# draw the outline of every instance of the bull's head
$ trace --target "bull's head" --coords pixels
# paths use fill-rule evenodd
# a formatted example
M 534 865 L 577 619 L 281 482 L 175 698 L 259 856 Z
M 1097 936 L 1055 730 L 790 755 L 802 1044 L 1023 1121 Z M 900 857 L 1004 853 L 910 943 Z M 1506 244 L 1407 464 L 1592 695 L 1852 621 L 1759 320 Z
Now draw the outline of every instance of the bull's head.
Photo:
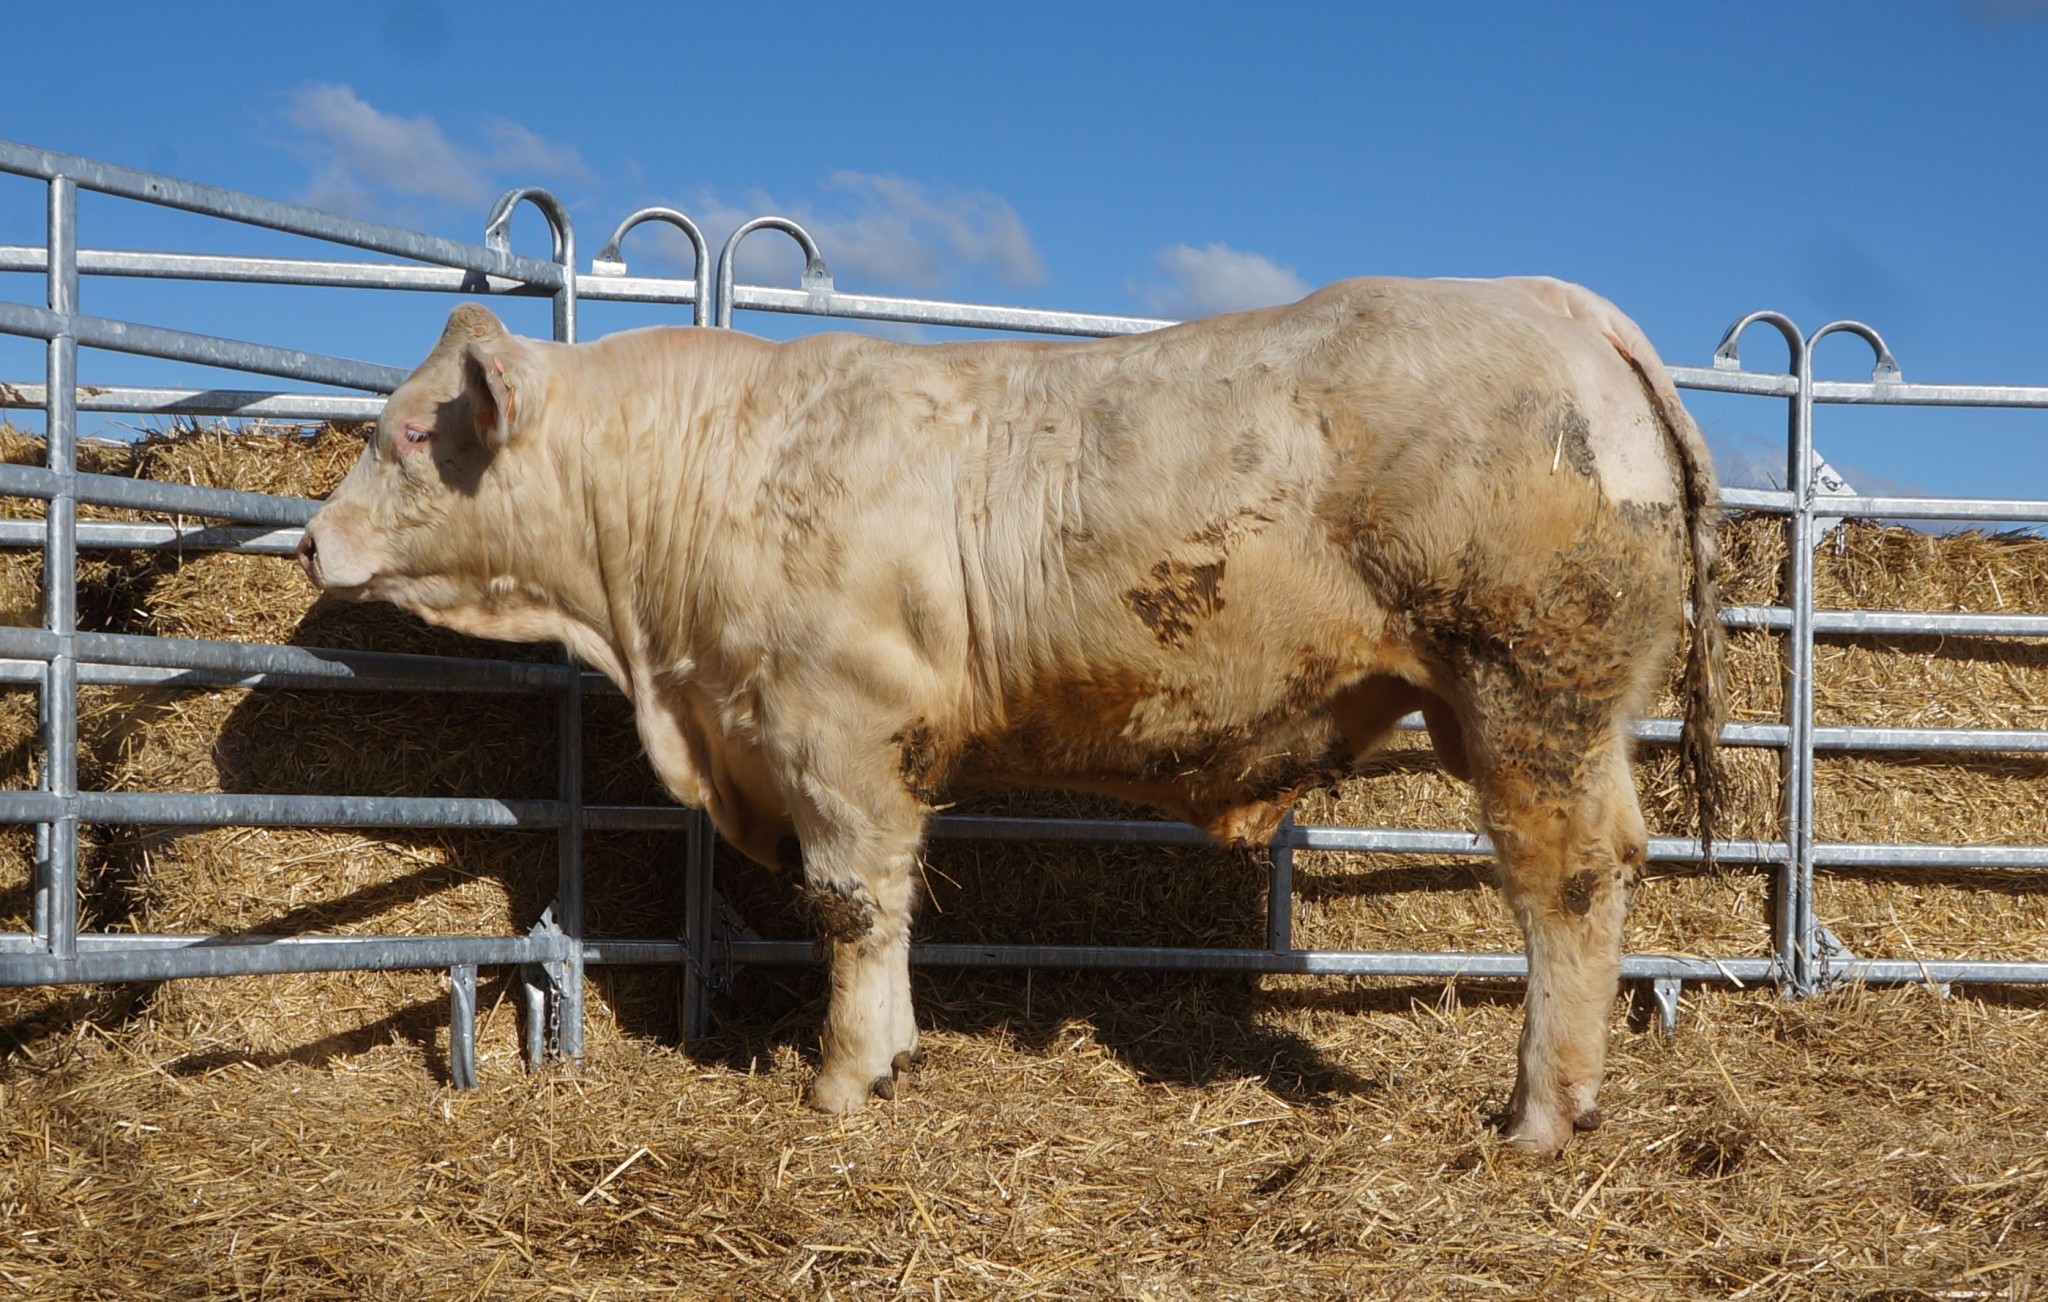
M 545 346 L 513 336 L 491 312 L 476 304 L 456 307 L 433 351 L 389 398 L 358 462 L 307 526 L 297 555 L 309 579 L 322 590 L 353 599 L 387 600 L 442 623 L 455 610 L 491 604 L 487 594 L 518 573 L 519 531 L 508 527 L 521 513 L 519 483 L 532 478 L 515 467 L 527 427 L 537 422 L 545 405 L 548 367 Z

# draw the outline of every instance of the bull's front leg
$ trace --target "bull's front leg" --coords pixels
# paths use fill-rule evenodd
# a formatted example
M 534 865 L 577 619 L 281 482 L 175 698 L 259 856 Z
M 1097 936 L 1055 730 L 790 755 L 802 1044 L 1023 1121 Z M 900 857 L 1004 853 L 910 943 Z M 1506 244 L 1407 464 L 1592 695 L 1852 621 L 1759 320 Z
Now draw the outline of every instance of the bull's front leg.
M 895 772 L 893 764 L 813 764 L 801 774 L 794 809 L 802 846 L 805 910 L 829 965 L 830 996 L 822 1037 L 822 1066 L 808 1098 L 813 1107 L 833 1114 L 854 1111 L 870 1097 L 893 1098 L 899 1077 L 910 1071 L 917 1053 L 917 1030 L 910 988 L 908 958 L 914 901 L 915 865 L 928 810 L 883 775 Z

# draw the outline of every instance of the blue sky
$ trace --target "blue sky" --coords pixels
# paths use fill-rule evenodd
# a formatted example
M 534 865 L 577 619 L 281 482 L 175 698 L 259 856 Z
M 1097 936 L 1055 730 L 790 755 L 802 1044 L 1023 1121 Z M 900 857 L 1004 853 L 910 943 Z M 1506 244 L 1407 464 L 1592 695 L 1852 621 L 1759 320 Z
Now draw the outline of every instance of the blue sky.
M 475 240 L 492 196 L 512 184 L 544 184 L 570 204 L 586 259 L 621 216 L 648 202 L 681 206 L 719 234 L 747 215 L 782 210 L 813 225 L 841 288 L 1153 315 L 1183 315 L 1284 297 L 1346 274 L 1555 274 L 1591 285 L 1638 318 L 1669 361 L 1704 366 L 1725 324 L 1752 308 L 1778 308 L 1808 327 L 1849 315 L 1878 327 L 1910 380 L 2048 385 L 2048 0 L 1887 0 L 1676 5 L 1360 4 L 705 5 L 576 7 L 368 0 L 353 6 L 41 4 L 11 10 L 0 137 Z M 87 281 L 86 311 L 409 366 L 432 340 L 446 297 Z M 1819 442 L 1858 487 L 2048 497 L 2048 413 L 1879 413 L 1822 409 Z M 90 196 L 81 207 L 86 245 L 319 254 L 318 247 Z M 1735 480 L 1781 459 L 1782 406 L 1710 398 L 1694 404 Z M 0 175 L 0 244 L 42 242 L 41 187 Z M 88 353 L 87 381 L 222 382 L 164 365 Z M 0 337 L 0 379 L 39 379 L 40 349 Z M 667 318 L 655 309 L 591 306 L 585 335 Z M 682 268 L 653 229 L 627 248 L 635 272 Z M 1868 373 L 1861 345 L 1838 338 L 1822 349 L 1823 376 Z M 795 254 L 779 249 L 744 271 L 793 284 Z M 1783 350 L 1760 330 L 1744 350 L 1751 367 L 1781 367 Z M 545 332 L 544 307 L 512 302 L 504 312 L 517 328 Z M 4 277 L 0 297 L 39 303 L 37 279 Z M 521 252 L 546 252 L 537 218 L 515 226 Z M 741 317 L 742 328 L 787 332 L 786 323 Z

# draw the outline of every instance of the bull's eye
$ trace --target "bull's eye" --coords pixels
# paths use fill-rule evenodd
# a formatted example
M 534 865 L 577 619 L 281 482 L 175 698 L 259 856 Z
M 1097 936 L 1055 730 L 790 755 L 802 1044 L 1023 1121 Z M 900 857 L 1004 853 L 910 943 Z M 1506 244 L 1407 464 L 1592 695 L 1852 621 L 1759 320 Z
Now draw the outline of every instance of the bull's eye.
M 404 432 L 407 443 L 417 444 L 425 442 L 430 438 L 432 430 L 418 427 L 407 427 Z

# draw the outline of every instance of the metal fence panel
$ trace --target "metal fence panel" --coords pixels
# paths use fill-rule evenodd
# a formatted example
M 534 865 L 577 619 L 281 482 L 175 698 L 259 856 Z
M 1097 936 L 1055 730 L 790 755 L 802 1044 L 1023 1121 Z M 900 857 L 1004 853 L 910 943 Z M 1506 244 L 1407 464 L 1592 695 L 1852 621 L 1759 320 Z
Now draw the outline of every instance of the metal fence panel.
M 89 410 L 316 420 L 373 418 L 380 398 L 270 390 L 77 388 L 77 348 L 94 347 L 382 393 L 404 377 L 400 369 L 86 315 L 78 307 L 81 275 L 551 298 L 557 340 L 574 341 L 579 299 L 673 304 L 727 327 L 736 311 L 1078 337 L 1124 334 L 1171 324 L 1149 318 L 850 293 L 835 288 L 823 250 L 797 222 L 769 216 L 742 225 L 713 258 L 696 224 L 670 208 L 631 213 L 583 272 L 568 214 L 545 190 L 512 190 L 495 204 L 477 246 L 0 141 L 0 170 L 42 181 L 49 195 L 43 243 L 0 246 L 0 272 L 42 277 L 45 305 L 0 302 L 0 332 L 46 341 L 45 375 L 0 386 L 0 407 L 40 407 L 47 427 L 46 467 L 0 466 L 0 495 L 44 500 L 46 519 L 0 521 L 0 547 L 42 547 L 49 584 L 41 629 L 0 629 L 0 682 L 34 685 L 41 701 L 42 790 L 0 793 L 0 820 L 39 825 L 31 934 L 0 937 L 0 985 L 409 966 L 449 968 L 456 1080 L 473 1081 L 476 966 L 520 966 L 534 995 L 530 1056 L 574 1055 L 581 1049 L 583 969 L 587 963 L 660 963 L 686 968 L 685 1027 L 703 1030 L 710 986 L 737 964 L 811 962 L 808 943 L 752 939 L 726 917 L 711 884 L 712 831 L 702 814 L 678 808 L 586 806 L 581 789 L 581 705 L 588 675 L 571 664 L 452 659 L 79 633 L 75 571 L 80 548 L 205 548 L 288 555 L 316 502 L 79 473 L 76 467 L 77 413 Z M 1899 750 L 2048 753 L 2048 730 L 1816 727 L 1811 679 L 1816 635 L 2048 636 L 2048 616 L 1815 610 L 1813 551 L 1821 519 L 1870 518 L 2042 522 L 2048 500 L 1819 496 L 1812 467 L 1815 404 L 2048 408 L 2048 387 L 1908 384 L 1878 334 L 1859 322 L 1833 322 L 1807 334 L 1781 313 L 1757 312 L 1734 323 L 1708 367 L 1671 367 L 1681 387 L 1786 403 L 1787 490 L 1727 489 L 1724 505 L 1785 515 L 1791 539 L 1788 606 L 1730 608 L 1726 623 L 1783 634 L 1787 712 L 1780 723 L 1728 725 L 1725 743 L 1782 750 L 1788 775 L 1780 837 L 1718 845 L 1721 861 L 1772 872 L 1777 882 L 1769 959 L 1628 955 L 1623 977 L 1651 983 L 1668 1021 L 1680 982 L 1762 983 L 1805 994 L 1834 980 L 2048 982 L 2048 961 L 1901 960 L 1847 956 L 1814 917 L 1814 872 L 1832 866 L 2048 868 L 2048 847 L 1824 844 L 1812 832 L 1815 755 Z M 556 900 L 528 937 L 180 937 L 80 933 L 76 914 L 79 823 L 527 828 L 558 837 Z M 554 693 L 559 737 L 556 797 L 521 801 L 78 791 L 77 690 L 81 683 Z M 1289 818 L 1271 845 L 1265 949 L 1245 950 L 1048 945 L 918 945 L 913 961 L 940 966 L 1124 968 L 1522 979 L 1520 954 L 1366 953 L 1297 949 L 1292 934 L 1293 854 L 1300 849 L 1481 856 L 1491 847 L 1472 833 L 1297 825 Z M 678 938 L 590 940 L 582 923 L 582 841 L 586 830 L 685 829 L 686 915 Z M 405 263 L 90 250 L 78 245 L 75 193 L 82 188 L 411 260 Z M 1206 843 L 1198 829 L 1174 822 L 944 816 L 933 821 L 933 839 L 1186 846 Z M 621 241 L 648 220 L 677 226 L 697 251 L 691 279 L 628 275 Z M 796 240 L 806 264 L 795 288 L 735 283 L 737 248 L 761 230 Z M 1870 381 L 1815 381 L 1813 349 L 1838 332 L 1862 338 L 1875 355 Z M 1742 371 L 1737 346 L 1755 324 L 1777 330 L 1790 348 L 1790 374 Z M 507 242 L 510 215 L 523 202 L 541 211 L 554 241 L 551 259 L 513 256 Z M 79 503 L 212 518 L 217 526 L 78 522 Z M 1652 860 L 1698 862 L 1697 841 L 1653 838 Z M 1677 739 L 1675 720 L 1644 720 L 1636 735 L 1656 745 Z

